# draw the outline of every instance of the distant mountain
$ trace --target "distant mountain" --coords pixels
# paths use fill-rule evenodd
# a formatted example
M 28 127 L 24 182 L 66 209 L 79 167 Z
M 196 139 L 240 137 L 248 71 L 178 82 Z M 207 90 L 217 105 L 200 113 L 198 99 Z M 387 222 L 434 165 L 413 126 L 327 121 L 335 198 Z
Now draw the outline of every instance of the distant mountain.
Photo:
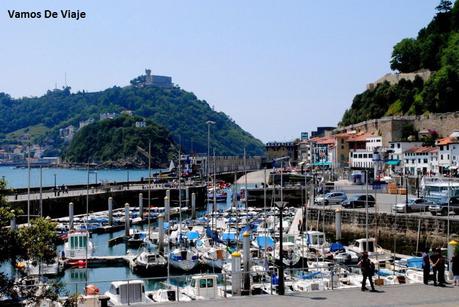
M 141 76 L 130 82 L 134 85 L 121 88 L 116 86 L 103 91 L 89 93 L 84 91 L 71 94 L 70 88 L 48 91 L 44 96 L 31 98 L 14 99 L 4 93 L 0 93 L 0 143 L 14 143 L 26 132 L 33 140 L 45 146 L 50 154 L 59 155 L 64 151 L 68 144 L 62 136 L 62 129 L 71 126 L 78 128 L 81 121 L 98 121 L 102 113 L 113 113 L 117 116 L 122 113 L 130 113 L 148 120 L 167 129 L 176 143 L 181 143 L 184 152 L 207 152 L 207 121 L 216 122 L 211 128 L 211 149 L 215 148 L 216 155 L 241 155 L 245 146 L 249 155 L 262 155 L 264 151 L 263 143 L 241 128 L 230 118 L 222 112 L 215 112 L 206 101 L 200 100 L 192 93 L 183 90 L 176 86 L 164 87 L 153 86 L 141 82 L 146 78 Z
M 401 73 L 379 83 L 360 94 L 356 95 L 350 108 L 344 114 L 340 125 L 344 126 L 370 119 L 377 118 L 387 115 L 418 115 L 428 113 L 438 113 L 459 111 L 459 1 L 455 1 L 454 6 L 451 1 L 442 0 L 436 9 L 437 13 L 428 26 L 420 30 L 416 39 L 412 38 L 405 38 L 395 45 L 392 52 L 391 69 Z M 426 71 L 431 73 L 430 77 L 426 79 Z
M 148 158 L 140 153 L 138 148 L 148 150 L 150 141 L 152 152 L 152 165 L 167 165 L 169 160 L 178 155 L 176 147 L 167 129 L 161 127 L 149 121 L 145 123 L 142 119 L 127 115 L 125 115 L 112 119 L 107 119 L 90 124 L 82 128 L 74 137 L 64 153 L 64 160 L 71 162 L 84 163 L 93 161 L 98 162 L 113 163 L 113 165 L 124 166 L 126 165 L 133 166 L 147 165 Z M 136 126 L 136 123 L 144 123 L 143 126 Z

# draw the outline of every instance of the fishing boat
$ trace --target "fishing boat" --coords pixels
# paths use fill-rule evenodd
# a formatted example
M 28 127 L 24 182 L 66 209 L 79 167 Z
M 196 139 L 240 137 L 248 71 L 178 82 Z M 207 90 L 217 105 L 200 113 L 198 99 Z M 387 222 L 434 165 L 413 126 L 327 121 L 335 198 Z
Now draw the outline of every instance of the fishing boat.
M 111 283 L 109 290 L 104 293 L 109 299 L 110 304 L 117 306 L 117 305 L 138 304 L 149 304 L 153 303 L 153 300 L 146 296 L 144 282 L 141 280 L 130 280 L 126 281 L 116 281 Z
M 217 282 L 217 275 L 213 274 L 202 274 L 198 275 L 193 275 L 191 280 L 191 284 L 181 289 L 181 292 L 185 295 L 189 297 L 193 300 L 197 300 L 214 299 L 224 297 L 224 290 L 218 287 Z
M 221 246 L 211 247 L 205 251 L 201 254 L 201 258 L 202 262 L 210 267 L 221 270 L 223 266 L 227 261 L 229 254 L 225 246 Z
M 191 298 L 184 294 L 180 291 L 177 291 L 177 288 L 172 286 L 165 289 L 160 289 L 152 291 L 148 293 L 147 292 L 147 296 L 155 302 L 157 303 L 176 302 L 176 301 L 183 302 L 188 302 L 192 300 Z M 177 293 L 179 296 L 178 301 L 177 298 Z
M 68 234 L 67 242 L 65 242 L 64 247 L 64 255 L 63 255 L 66 259 L 75 260 L 84 260 L 93 254 L 94 250 L 94 246 L 92 242 L 89 237 L 89 231 L 70 231 Z

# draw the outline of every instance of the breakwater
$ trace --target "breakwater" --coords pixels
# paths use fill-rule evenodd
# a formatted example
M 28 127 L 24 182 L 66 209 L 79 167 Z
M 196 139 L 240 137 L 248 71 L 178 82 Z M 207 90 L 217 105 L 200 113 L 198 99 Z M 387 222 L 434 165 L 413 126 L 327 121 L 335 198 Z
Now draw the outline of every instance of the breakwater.
M 426 247 L 446 246 L 447 241 L 448 221 L 447 217 L 439 217 L 427 215 L 393 214 L 394 213 L 368 213 L 368 222 L 369 236 L 377 238 L 379 244 L 387 249 L 396 250 L 400 253 L 413 254 L 416 250 L 420 251 Z M 358 211 L 350 209 L 340 209 L 342 222 L 342 241 L 346 243 L 358 238 L 365 238 L 366 215 L 364 211 Z M 324 230 L 331 238 L 335 238 L 335 231 L 336 209 L 322 208 L 308 208 L 307 229 Z M 459 233 L 459 220 L 451 219 L 449 222 L 449 229 L 451 237 Z
M 129 203 L 131 207 L 138 207 L 139 195 L 142 192 L 144 206 L 164 207 L 164 199 L 167 190 L 170 190 L 171 205 L 178 205 L 179 195 L 179 190 L 176 188 L 154 188 L 150 190 L 150 199 L 148 202 L 148 190 L 143 187 L 137 187 L 135 188 L 116 190 L 112 189 L 106 190 L 98 190 L 94 188 L 86 191 L 84 190 L 67 194 L 63 193 L 56 197 L 52 195 L 45 195 L 42 200 L 42 210 L 43 216 L 47 216 L 54 218 L 68 216 L 68 205 L 70 202 L 74 203 L 74 214 L 85 214 L 87 202 L 89 212 L 103 211 L 108 209 L 108 198 L 112 196 L 114 209 L 123 207 L 125 203 Z M 196 204 L 198 209 L 204 207 L 207 195 L 206 186 L 197 186 L 183 187 L 181 191 L 182 193 L 182 205 L 187 205 L 186 200 L 191 201 L 191 196 L 194 192 L 196 196 Z M 10 201 L 9 205 L 15 209 L 20 209 L 25 215 L 27 212 L 27 199 L 22 198 L 19 200 Z M 40 200 L 36 198 L 30 200 L 30 215 L 40 215 Z M 19 219 L 19 222 L 24 221 L 24 216 Z

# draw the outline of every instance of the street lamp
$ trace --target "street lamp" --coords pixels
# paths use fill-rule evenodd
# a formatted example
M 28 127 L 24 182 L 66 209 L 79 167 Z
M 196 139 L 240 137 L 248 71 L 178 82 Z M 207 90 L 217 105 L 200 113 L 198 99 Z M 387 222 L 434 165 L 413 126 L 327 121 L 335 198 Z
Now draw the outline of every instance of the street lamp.
M 209 179 L 209 167 L 210 149 L 210 125 L 214 125 L 215 123 L 214 121 L 208 120 L 206 123 L 208 127 L 207 145 L 207 155 L 206 166 L 207 164 L 206 171 L 206 183 Z
M 276 205 L 279 209 L 279 221 L 280 225 L 279 242 L 280 246 L 279 247 L 279 257 L 280 261 L 279 272 L 279 279 L 278 294 L 280 295 L 284 295 L 285 293 L 284 278 L 283 249 L 283 210 L 287 204 L 288 203 L 283 201 L 279 201 L 274 203 L 276 204 Z M 281 186 L 281 190 L 282 192 L 282 188 Z

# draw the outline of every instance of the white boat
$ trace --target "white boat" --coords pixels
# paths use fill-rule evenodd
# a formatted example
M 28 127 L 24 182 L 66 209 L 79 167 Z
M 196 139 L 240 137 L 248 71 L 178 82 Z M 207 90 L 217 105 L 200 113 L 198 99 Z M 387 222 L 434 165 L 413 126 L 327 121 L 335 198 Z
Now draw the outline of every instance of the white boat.
M 218 287 L 217 282 L 217 275 L 213 274 L 201 274 L 199 275 L 193 275 L 191 281 L 190 285 L 185 287 L 181 291 L 182 293 L 194 300 L 214 299 L 224 297 L 224 290 Z
M 222 247 L 211 247 L 207 250 L 202 253 L 201 256 L 202 261 L 207 265 L 214 268 L 222 270 L 223 266 L 227 261 L 229 254 L 225 247 L 221 246 Z
M 25 273 L 30 276 L 36 276 L 40 275 L 51 276 L 58 275 L 60 271 L 60 268 L 58 259 L 54 259 L 53 262 L 49 263 L 43 263 L 30 260 L 25 263 Z
M 109 290 L 104 293 L 109 299 L 110 304 L 114 305 L 139 304 L 151 304 L 154 302 L 150 298 L 145 295 L 145 288 L 143 280 L 130 280 L 128 281 L 120 281 L 112 282 Z
M 368 252 L 368 255 L 371 260 L 374 261 L 384 262 L 391 259 L 391 255 L 390 251 L 384 249 L 376 244 L 376 238 L 369 238 L 367 242 L 367 238 L 361 238 L 363 239 L 358 239 L 354 241 L 351 245 L 347 246 L 346 250 L 354 252 L 360 255 L 364 252 Z
M 172 250 L 169 254 L 168 259 L 171 266 L 177 269 L 184 271 L 190 271 L 194 269 L 198 264 L 198 254 L 195 248 L 189 248 L 179 247 Z
M 176 302 L 177 300 L 177 288 L 175 288 L 169 287 L 171 288 L 164 289 L 160 289 L 152 291 L 147 293 L 147 296 L 155 302 L 160 303 L 172 302 Z M 179 297 L 179 302 L 188 302 L 192 300 L 191 298 L 184 294 L 180 291 L 178 291 Z
M 284 265 L 288 267 L 295 267 L 299 265 L 300 263 L 301 255 L 299 251 L 298 247 L 295 243 L 287 241 L 284 241 L 282 245 L 283 261 L 282 259 L 283 265 Z M 274 257 L 277 264 L 280 265 L 280 243 L 278 242 L 277 241 L 274 253 Z
M 306 231 L 300 239 L 296 242 L 301 246 L 307 246 L 309 251 L 313 251 L 317 252 L 322 255 L 323 255 L 327 254 L 330 250 L 330 245 L 326 240 L 325 233 L 318 231 Z
M 89 237 L 89 231 L 72 231 L 68 233 L 68 239 L 66 243 L 65 241 L 64 248 L 64 254 L 65 258 L 73 260 L 82 260 L 86 259 L 92 255 L 94 251 L 94 247 Z

